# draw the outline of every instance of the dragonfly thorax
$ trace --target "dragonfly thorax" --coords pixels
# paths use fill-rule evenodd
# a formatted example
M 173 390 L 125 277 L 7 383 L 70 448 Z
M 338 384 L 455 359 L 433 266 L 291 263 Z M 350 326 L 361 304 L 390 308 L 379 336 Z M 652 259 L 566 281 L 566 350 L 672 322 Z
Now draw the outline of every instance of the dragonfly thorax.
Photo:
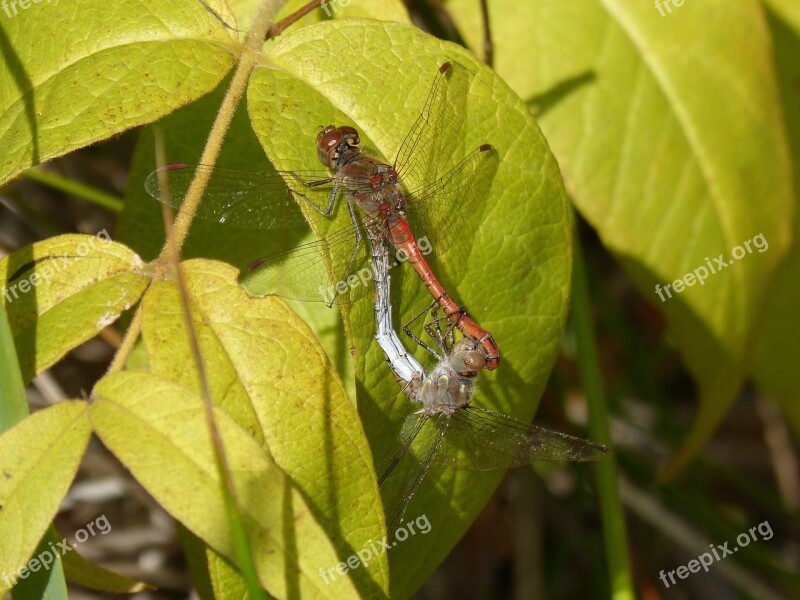
M 446 358 L 440 362 L 426 378 L 416 399 L 423 403 L 425 413 L 431 415 L 437 413 L 452 414 L 458 410 L 465 407 L 470 403 L 474 390 L 474 378 L 463 377 L 456 373 Z

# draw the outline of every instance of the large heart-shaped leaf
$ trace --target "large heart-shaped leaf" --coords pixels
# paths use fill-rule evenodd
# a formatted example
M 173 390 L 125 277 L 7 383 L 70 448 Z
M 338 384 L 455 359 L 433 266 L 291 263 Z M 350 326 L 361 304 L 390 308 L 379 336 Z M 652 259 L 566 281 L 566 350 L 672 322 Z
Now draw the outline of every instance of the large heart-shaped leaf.
M 672 464 L 671 472 L 689 460 L 716 428 L 749 372 L 754 332 L 773 276 L 789 245 L 792 192 L 790 161 L 770 52 L 769 33 L 758 0 L 687 2 L 681 6 L 612 0 L 588 3 L 541 0 L 525 3 L 500 0 L 491 3 L 491 21 L 499 74 L 504 75 L 540 115 L 540 123 L 557 156 L 576 206 L 621 261 L 642 293 L 664 311 L 681 355 L 698 386 L 701 407 L 694 424 Z M 478 5 L 468 0 L 449 0 L 450 11 L 473 48 L 481 45 Z M 528 56 L 535 68 L 519 69 L 517 57 Z M 664 291 L 666 285 L 685 278 L 673 291 Z M 723 271 L 716 257 L 728 264 Z
M 457 300 L 463 301 L 480 323 L 494 332 L 505 356 L 498 373 L 486 376 L 476 402 L 527 419 L 533 414 L 557 348 L 567 306 L 570 260 L 570 217 L 557 165 L 526 106 L 509 88 L 461 48 L 432 38 L 409 26 L 365 21 L 341 21 L 304 28 L 281 40 L 267 52 L 266 62 L 277 69 L 256 69 L 249 86 L 248 105 L 255 130 L 273 164 L 279 169 L 319 169 L 312 143 L 320 126 L 332 122 L 356 125 L 362 134 L 362 140 L 388 160 L 392 159 L 418 114 L 439 66 L 448 59 L 456 60 L 475 74 L 464 115 L 463 143 L 466 149 L 488 142 L 496 146 L 501 162 L 485 205 L 465 206 L 467 227 L 474 235 L 463 237 L 443 256 L 430 256 L 439 276 Z M 425 513 L 432 525 L 433 535 L 411 537 L 391 552 L 392 594 L 404 598 L 420 585 L 449 551 L 496 486 L 500 474 L 445 473 L 424 483 L 407 513 L 411 519 Z M 371 299 L 367 297 L 343 310 L 355 356 L 359 409 L 379 463 L 396 445 L 402 419 L 409 409 L 374 343 Z M 431 302 L 423 286 L 413 274 L 397 268 L 392 277 L 401 293 L 394 301 L 397 326 Z M 340 207 L 332 228 L 347 225 L 347 212 Z M 342 61 L 355 76 L 341 74 Z M 429 369 L 433 360 L 420 354 Z
M 178 0 L 167 3 L 154 0 L 132 0 L 123 4 L 94 0 L 55 0 L 31 3 L 9 3 L 3 10 L 15 12 L 10 19 L 4 13 L 0 26 L 0 144 L 4 152 L 0 167 L 0 184 L 28 167 L 157 118 L 213 89 L 234 63 L 236 38 L 195 0 Z M 222 2 L 211 2 L 221 15 L 230 15 Z

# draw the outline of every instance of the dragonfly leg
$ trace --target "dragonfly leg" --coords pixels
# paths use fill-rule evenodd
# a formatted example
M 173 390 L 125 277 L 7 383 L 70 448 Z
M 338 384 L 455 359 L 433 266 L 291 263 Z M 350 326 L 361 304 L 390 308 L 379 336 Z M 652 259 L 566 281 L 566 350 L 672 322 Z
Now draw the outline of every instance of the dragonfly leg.
M 333 182 L 333 186 L 327 207 L 323 208 L 319 206 L 299 191 L 295 189 L 291 190 L 295 195 L 301 197 L 310 207 L 323 216 L 327 218 L 331 216 L 340 187 L 340 182 L 338 178 L 334 177 L 313 181 L 307 181 L 295 173 L 289 173 L 293 178 L 305 187 L 312 188 L 328 184 Z
M 423 326 L 431 339 L 435 339 L 445 355 L 449 355 L 450 352 L 455 343 L 455 338 L 454 333 L 456 325 L 448 316 L 439 316 L 439 305 L 435 301 L 430 308 L 431 320 Z M 443 332 L 442 322 L 447 322 L 447 331 Z
M 423 311 L 416 315 L 403 326 L 403 331 L 417 343 L 439 360 L 443 360 L 442 356 L 434 350 L 412 331 L 410 326 L 417 320 L 430 312 L 433 307 L 429 306 L 424 309 Z M 436 336 L 431 335 L 432 339 L 437 339 Z M 435 307 L 435 302 L 433 304 Z
M 348 201 L 348 209 L 355 232 L 355 242 L 347 263 L 346 267 L 341 275 L 341 281 L 346 282 L 350 274 L 352 273 L 353 265 L 363 238 L 353 207 L 352 203 Z M 328 306 L 332 306 L 333 303 L 338 295 L 338 290 Z M 336 288 L 336 284 L 334 284 L 334 288 Z

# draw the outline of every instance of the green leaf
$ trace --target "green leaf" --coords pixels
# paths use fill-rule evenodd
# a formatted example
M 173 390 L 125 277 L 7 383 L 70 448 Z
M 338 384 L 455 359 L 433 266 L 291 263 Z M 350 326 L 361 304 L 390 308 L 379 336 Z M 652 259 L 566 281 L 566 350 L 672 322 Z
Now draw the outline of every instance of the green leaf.
M 8 8 L 17 13 L 10 18 L 3 14 L 0 29 L 0 146 L 5 151 L 0 166 L 0 184 L 26 168 L 160 117 L 213 89 L 234 64 L 237 42 L 234 34 L 225 28 L 196 0 L 179 0 L 167 3 L 153 0 L 133 0 L 122 5 L 101 0 L 65 0 L 35 3 L 25 10 L 10 2 Z M 212 2 L 223 15 L 229 15 L 222 2 Z M 47 39 L 47 44 L 33 43 Z
M 222 557 L 208 549 L 207 554 L 211 582 L 214 592 L 214 597 L 216 600 L 229 598 L 233 599 L 246 597 L 246 585 L 241 575 L 233 568 L 231 564 Z
M 796 436 L 800 437 L 800 375 L 796 366 L 796 357 L 800 355 L 800 317 L 797 310 L 797 300 L 800 294 L 800 212 L 797 200 L 800 195 L 800 114 L 797 109 L 800 103 L 800 5 L 786 0 L 767 0 L 768 15 L 775 46 L 774 50 L 785 116 L 787 123 L 794 163 L 795 202 L 794 213 L 794 244 L 775 277 L 764 313 L 763 327 L 756 345 L 754 377 L 759 387 L 771 395 L 794 430 Z
M 126 247 L 111 241 L 104 229 L 97 236 L 75 235 L 57 236 L 21 249 L 0 260 L 0 292 L 3 296 L 14 336 L 23 379 L 28 382 L 38 373 L 52 365 L 73 348 L 90 339 L 113 322 L 141 296 L 149 281 L 149 276 L 140 258 Z
M 253 300 L 238 286 L 236 270 L 221 263 L 196 259 L 183 264 L 197 338 L 204 358 L 208 382 L 214 402 L 269 451 L 275 461 L 305 494 L 317 519 L 328 528 L 340 557 L 345 558 L 381 536 L 382 517 L 369 448 L 356 412 L 347 397 L 338 378 L 306 325 L 278 299 Z M 151 286 L 143 301 L 143 335 L 149 356 L 151 372 L 198 391 L 198 376 L 194 368 L 176 286 L 163 280 Z M 358 585 L 367 590 L 377 586 L 385 591 L 387 578 L 385 557 L 353 573 Z
M 201 398 L 185 386 L 151 374 L 119 372 L 102 379 L 95 388 L 90 417 L 93 427 L 104 443 L 167 511 L 217 551 L 230 558 L 235 555 L 219 478 Z M 222 440 L 259 577 L 266 589 L 276 597 L 331 598 L 357 598 L 357 594 L 349 579 L 341 578 L 325 587 L 318 570 L 338 561 L 335 551 L 296 484 L 280 470 L 255 441 L 222 410 L 214 410 L 214 417 Z
M 190 576 L 194 587 L 203 600 L 221 600 L 232 599 L 237 600 L 247 597 L 247 585 L 242 575 L 229 561 L 209 547 L 199 538 L 191 533 L 178 523 L 177 531 L 188 565 Z
M 146 583 L 139 582 L 111 571 L 93 563 L 82 557 L 77 550 L 73 550 L 62 557 L 65 572 L 68 581 L 93 590 L 117 594 L 127 594 L 156 589 L 155 587 Z
M 76 473 L 90 435 L 90 430 L 86 415 L 87 404 L 81 400 L 60 403 L 37 412 L 0 436 L 0 574 L 19 574 L 21 568 L 25 566 L 51 522 Z M 0 596 L 9 590 L 7 579 L 0 578 Z
M 431 254 L 433 268 L 456 299 L 464 303 L 478 322 L 493 332 L 504 354 L 503 365 L 481 382 L 476 403 L 522 418 L 531 418 L 557 351 L 568 303 L 571 221 L 561 178 L 555 161 L 525 104 L 502 82 L 464 50 L 401 24 L 360 21 L 334 21 L 298 30 L 271 47 L 266 58 L 275 69 L 259 69 L 253 74 L 247 100 L 254 128 L 271 161 L 279 169 L 319 169 L 314 143 L 320 124 L 354 124 L 362 134 L 362 141 L 386 159 L 392 159 L 420 110 L 440 65 L 451 58 L 476 74 L 469 95 L 462 140 L 466 149 L 488 141 L 496 147 L 501 160 L 487 204 L 466 207 L 465 230 L 476 233 L 462 236 L 444 255 Z M 414 535 L 391 551 L 392 596 L 407 597 L 424 581 L 451 549 L 498 484 L 501 473 L 481 474 L 446 471 L 430 474 L 406 512 L 410 520 L 426 514 L 432 526 L 432 535 Z M 411 408 L 400 392 L 373 338 L 374 328 L 370 295 L 343 310 L 356 363 L 358 406 L 379 465 L 395 449 L 404 414 Z M 409 268 L 393 270 L 395 322 L 398 327 L 429 304 L 432 299 Z M 341 205 L 331 229 L 348 224 L 346 212 Z M 341 71 L 343 62 L 355 76 L 330 76 Z M 432 358 L 418 351 L 427 369 L 433 366 Z M 391 479 L 401 480 L 406 474 L 398 472 Z
M 701 410 L 668 470 L 673 473 L 694 456 L 723 418 L 749 372 L 755 331 L 772 279 L 791 239 L 792 187 L 790 161 L 771 56 L 769 35 L 759 1 L 749 0 L 721 6 L 708 2 L 688 2 L 663 16 L 653 4 L 614 0 L 579 5 L 555 0 L 524 3 L 502 0 L 491 3 L 492 32 L 497 48 L 498 72 L 509 79 L 540 115 L 541 126 L 557 156 L 577 208 L 599 234 L 604 244 L 618 256 L 643 295 L 664 312 L 679 350 L 698 387 Z M 452 0 L 447 4 L 462 33 L 476 46 L 477 2 Z M 703 268 L 708 279 L 667 296 L 662 287 Z M 752 247 L 722 271 L 711 274 L 706 264 L 721 256 L 726 263 L 746 241 Z M 762 234 L 769 251 L 754 249 L 753 238 Z M 518 57 L 528 57 L 537 68 L 519 69 Z
M 23 381 L 21 376 L 13 336 L 7 320 L 5 303 L 0 301 L 0 400 L 0 434 L 25 418 L 29 414 Z
M 69 598 L 68 589 L 63 567 L 66 558 L 58 556 L 47 569 L 41 568 L 24 579 L 19 579 L 11 593 L 12 600 L 38 598 L 42 600 L 65 600 Z M 32 555 L 38 557 L 46 552 L 51 553 L 53 548 L 57 548 L 57 543 L 63 539 L 57 533 L 55 528 L 51 525 Z M 46 561 L 50 561 L 49 556 Z

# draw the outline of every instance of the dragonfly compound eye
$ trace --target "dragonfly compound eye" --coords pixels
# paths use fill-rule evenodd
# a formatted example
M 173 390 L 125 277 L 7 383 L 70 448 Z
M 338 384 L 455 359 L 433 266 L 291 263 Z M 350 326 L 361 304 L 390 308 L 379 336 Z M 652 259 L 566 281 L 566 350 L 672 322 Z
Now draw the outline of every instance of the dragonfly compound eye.
M 334 161 L 338 156 L 337 149 L 342 140 L 342 134 L 339 128 L 329 125 L 320 132 L 317 137 L 317 147 L 318 157 L 321 163 L 328 167 L 332 167 Z

